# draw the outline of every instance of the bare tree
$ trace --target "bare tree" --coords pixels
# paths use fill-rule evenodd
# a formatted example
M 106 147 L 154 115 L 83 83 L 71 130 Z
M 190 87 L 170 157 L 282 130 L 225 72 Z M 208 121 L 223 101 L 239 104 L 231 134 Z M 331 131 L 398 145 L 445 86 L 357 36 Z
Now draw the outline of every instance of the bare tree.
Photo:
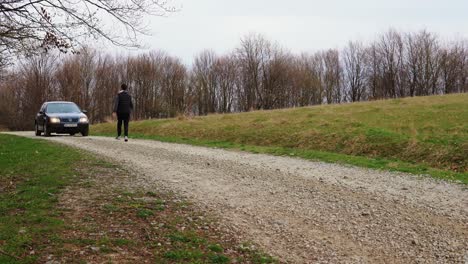
M 340 103 L 343 99 L 343 95 L 341 87 L 342 83 L 341 81 L 342 77 L 342 68 L 340 63 L 339 54 L 338 50 L 331 49 L 323 53 L 322 52 L 322 57 L 324 68 L 323 77 L 322 79 L 324 86 L 325 99 L 328 104 L 336 103 Z
M 142 54 L 134 58 L 128 58 L 125 63 L 126 67 L 126 82 L 129 83 L 131 91 L 134 94 L 135 106 L 134 116 L 138 118 L 149 118 L 158 117 L 162 110 L 160 102 L 157 98 L 160 97 L 162 88 L 161 79 L 163 63 L 164 59 L 167 55 L 163 52 L 153 52 L 149 54 Z
M 318 104 L 322 104 L 323 88 L 322 78 L 324 69 L 323 68 L 323 62 L 319 54 L 311 55 L 304 53 L 292 63 L 293 71 L 293 83 L 292 88 L 293 92 L 292 96 L 295 101 L 294 106 L 304 106 Z
M 264 63 L 262 63 L 262 80 L 261 99 L 262 97 L 261 106 L 262 109 L 272 109 L 290 107 L 290 101 L 288 97 L 290 88 L 290 63 L 292 60 L 292 55 L 286 52 L 276 45 L 272 45 L 265 55 Z
M 35 114 L 45 100 L 52 100 L 60 99 L 56 92 L 56 88 L 54 84 L 54 75 L 57 65 L 56 61 L 57 56 L 53 54 L 43 54 L 39 56 L 33 56 L 22 62 L 21 67 L 13 78 L 17 78 L 11 80 L 13 83 L 11 87 L 15 88 L 14 95 L 17 104 L 16 108 L 18 120 L 22 120 L 23 122 L 22 128 L 31 128 L 35 124 L 31 122 L 24 123 L 25 120 L 30 120 Z
M 256 34 L 251 34 L 242 39 L 240 47 L 236 50 L 239 64 L 241 68 L 241 72 L 243 85 L 243 89 L 239 90 L 239 96 L 242 111 L 248 111 L 254 109 L 260 109 L 263 100 L 261 91 L 262 87 L 262 80 L 261 71 L 265 61 L 265 55 L 271 44 L 263 36 Z
M 238 90 L 241 86 L 239 75 L 239 68 L 236 60 L 234 55 L 228 55 L 218 58 L 216 61 L 214 69 L 217 86 L 216 93 L 216 98 L 217 112 L 226 113 L 232 112 L 234 109 L 234 105 L 236 102 L 236 95 Z
M 468 92 L 468 42 L 466 39 L 463 43 L 463 56 L 461 66 L 460 64 L 462 75 L 461 74 L 460 86 L 460 92 Z
M 262 36 L 255 34 L 251 34 L 241 40 L 241 45 L 236 51 L 242 78 L 242 89 L 240 89 L 238 97 L 241 108 L 245 111 L 256 109 L 271 109 L 289 105 L 282 99 L 287 97 L 287 82 L 289 71 L 289 63 L 292 59 L 292 56 L 281 48 L 276 44 L 269 41 Z
M 187 84 L 187 70 L 179 58 L 169 56 L 164 59 L 162 81 L 162 88 L 163 86 L 162 94 L 165 104 L 166 111 L 168 117 L 174 117 L 180 114 L 185 114 L 185 101 L 184 103 L 185 95 L 185 87 Z
M 129 84 L 129 88 L 134 96 L 134 117 L 138 119 L 172 117 L 185 112 L 186 102 L 187 70 L 178 58 L 172 57 L 163 52 L 152 52 L 149 54 L 143 54 L 136 57 L 130 57 L 117 64 L 122 77 L 115 78 Z
M 94 65 L 95 71 L 93 75 L 95 79 L 94 82 L 94 88 L 92 94 L 92 99 L 89 107 L 88 108 L 88 115 L 92 122 L 103 122 L 111 116 L 114 96 L 120 86 L 119 72 L 119 66 L 114 58 L 108 55 L 102 54 L 97 54 L 95 58 Z
M 196 98 L 198 105 L 198 114 L 203 115 L 210 113 L 214 113 L 217 108 L 216 91 L 218 87 L 218 81 L 215 77 L 215 69 L 217 60 L 217 56 L 214 52 L 209 50 L 205 50 L 199 55 L 195 58 L 193 68 L 192 70 L 191 83 L 196 93 Z
M 464 90 L 466 83 L 466 66 L 468 50 L 464 47 L 463 42 L 456 42 L 449 47 L 440 49 L 440 67 L 442 87 L 442 92 L 447 94 L 450 93 L 464 92 Z
M 408 76 L 409 96 L 436 94 L 438 93 L 438 87 L 439 73 L 441 69 L 441 59 L 449 59 L 440 50 L 436 37 L 427 31 L 424 30 L 416 34 L 407 34 L 406 37 L 407 48 L 406 61 L 406 65 Z
M 383 85 L 382 90 L 384 97 L 389 98 L 403 97 L 404 95 L 403 83 L 401 71 L 403 64 L 403 58 L 404 46 L 401 34 L 395 30 L 391 30 L 382 35 L 376 45 L 377 51 L 377 56 L 380 56 L 382 85 Z
M 55 47 L 63 51 L 75 51 L 80 44 L 79 40 L 84 37 L 103 38 L 116 45 L 131 47 L 138 47 L 137 36 L 146 33 L 145 25 L 143 18 L 147 15 L 162 15 L 176 10 L 165 1 L 159 0 L 36 0 L 5 0 L 0 3 L 0 53 L 3 58 L 23 52 L 35 52 L 39 46 L 46 50 Z
M 376 43 L 372 43 L 366 50 L 366 60 L 368 64 L 368 68 L 367 81 L 366 81 L 368 89 L 368 96 L 370 100 L 375 100 L 384 98 L 384 94 L 382 82 L 383 82 L 382 64 L 381 62 L 382 58 L 379 55 L 377 45 Z
M 365 94 L 365 84 L 366 62 L 366 55 L 365 50 L 361 42 L 349 42 L 347 47 L 343 53 L 344 67 L 345 77 L 345 81 L 347 85 L 347 95 L 349 100 L 353 102 L 362 100 Z
M 2 80 L 0 87 L 0 114 L 3 118 L 0 122 L 0 126 L 4 126 L 10 129 L 23 129 L 21 124 L 24 120 L 21 119 L 19 115 L 20 113 L 20 99 L 19 95 L 22 94 L 23 90 L 21 85 L 18 81 L 14 81 L 18 76 L 16 72 L 10 72 L 9 74 L 5 74 Z
M 65 59 L 61 64 L 59 64 L 55 73 L 55 80 L 57 84 L 57 94 L 60 95 L 62 100 L 68 100 L 76 102 L 81 107 L 85 109 L 91 110 L 93 105 L 93 100 L 95 89 L 95 82 L 96 62 L 97 52 L 91 48 L 84 47 L 80 49 L 80 55 L 74 55 Z
M 80 68 L 79 62 L 77 57 L 71 57 L 62 62 L 57 71 L 55 78 L 56 78 L 58 93 L 63 100 L 66 100 L 78 102 L 81 97 L 81 81 L 79 72 Z

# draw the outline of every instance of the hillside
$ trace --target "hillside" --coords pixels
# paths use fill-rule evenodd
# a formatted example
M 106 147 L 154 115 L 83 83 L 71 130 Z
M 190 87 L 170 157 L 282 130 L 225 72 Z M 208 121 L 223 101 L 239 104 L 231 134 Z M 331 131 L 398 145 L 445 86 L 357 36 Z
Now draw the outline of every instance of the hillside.
M 211 115 L 204 117 L 185 118 L 132 122 L 130 129 L 131 137 L 145 138 L 210 146 L 233 148 L 257 152 L 296 156 L 333 162 L 342 162 L 354 165 L 432 175 L 441 178 L 454 178 L 467 183 L 468 158 L 468 94 L 452 94 L 454 95 L 420 97 L 349 104 L 315 106 L 311 107 L 221 115 Z M 95 125 L 91 128 L 93 134 L 110 136 L 115 134 L 115 124 L 107 123 Z

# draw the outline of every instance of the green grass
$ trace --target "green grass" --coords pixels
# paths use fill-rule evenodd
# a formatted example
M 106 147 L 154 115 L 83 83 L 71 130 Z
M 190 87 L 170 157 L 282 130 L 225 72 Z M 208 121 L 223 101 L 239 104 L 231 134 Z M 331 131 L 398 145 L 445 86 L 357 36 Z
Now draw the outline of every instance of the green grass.
M 147 217 L 151 216 L 155 214 L 150 210 L 146 209 L 138 209 L 137 214 L 138 217 L 143 218 L 149 218 Z
M 33 252 L 33 248 L 36 253 L 46 246 L 50 246 L 58 243 L 54 236 L 63 228 L 64 224 L 55 208 L 60 190 L 72 181 L 76 173 L 73 169 L 75 165 L 84 159 L 83 155 L 71 149 L 37 140 L 22 138 L 0 134 L 0 185 L 2 189 L 0 193 L 0 248 L 5 254 L 0 254 L 0 263 L 34 263 L 38 258 Z
M 330 105 L 268 111 L 258 111 L 246 113 L 222 115 L 211 115 L 203 117 L 137 121 L 130 124 L 131 137 L 222 148 L 236 149 L 259 153 L 293 156 L 314 160 L 348 164 L 364 167 L 432 176 L 436 178 L 468 183 L 468 94 L 452 94 L 454 95 L 420 97 L 339 105 Z M 115 124 L 106 123 L 92 126 L 91 130 L 94 135 L 115 136 Z

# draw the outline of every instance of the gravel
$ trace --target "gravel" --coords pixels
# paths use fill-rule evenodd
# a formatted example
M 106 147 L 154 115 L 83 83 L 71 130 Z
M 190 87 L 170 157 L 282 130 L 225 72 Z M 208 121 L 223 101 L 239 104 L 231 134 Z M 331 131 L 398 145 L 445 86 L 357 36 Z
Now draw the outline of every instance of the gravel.
M 292 263 L 468 263 L 468 191 L 465 186 L 407 174 L 393 173 L 320 162 L 312 162 L 296 158 L 280 157 L 143 140 L 131 140 L 127 143 L 110 138 L 94 137 L 67 137 L 49 137 L 48 140 L 66 144 L 102 155 L 123 164 L 137 175 L 135 182 L 121 182 L 153 191 L 158 188 L 174 191 L 183 198 L 191 200 L 200 208 L 218 216 L 225 232 L 256 244 L 282 261 Z M 33 137 L 33 132 L 18 132 L 17 135 Z

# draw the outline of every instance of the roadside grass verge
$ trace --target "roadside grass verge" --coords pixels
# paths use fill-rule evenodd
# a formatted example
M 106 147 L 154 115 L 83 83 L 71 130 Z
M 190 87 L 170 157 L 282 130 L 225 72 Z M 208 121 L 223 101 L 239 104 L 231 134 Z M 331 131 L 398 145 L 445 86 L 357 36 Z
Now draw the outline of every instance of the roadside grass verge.
M 230 236 L 222 232 L 215 219 L 209 217 L 194 209 L 193 205 L 177 198 L 170 194 L 157 192 L 125 191 L 115 189 L 113 197 L 101 194 L 98 207 L 84 212 L 87 220 L 85 231 L 80 234 L 75 233 L 68 238 L 68 242 L 78 241 L 96 251 L 115 254 L 126 252 L 119 257 L 112 259 L 117 262 L 137 262 L 151 259 L 159 263 L 278 263 L 275 259 L 254 249 L 250 244 L 240 243 Z M 112 221 L 112 229 L 105 233 L 101 231 L 111 224 Z M 83 239 L 87 237 L 93 239 Z
M 131 123 L 131 137 L 212 147 L 235 149 L 267 154 L 295 156 L 307 159 L 346 164 L 369 168 L 403 172 L 421 175 L 428 175 L 436 178 L 468 184 L 468 94 L 456 94 L 452 95 L 421 97 L 348 104 L 319 106 L 269 111 L 258 111 L 238 114 L 212 115 L 201 117 L 138 121 Z M 111 123 L 93 125 L 91 131 L 93 135 L 106 136 L 115 136 L 115 124 Z
M 84 160 L 84 156 L 68 148 L 51 144 L 41 141 L 0 134 L 0 248 L 3 252 L 0 256 L 0 263 L 31 263 L 38 260 L 38 254 L 46 244 L 56 245 L 58 238 L 54 235 L 64 228 L 64 223 L 60 217 L 60 213 L 55 207 L 58 201 L 58 195 L 63 188 L 75 180 L 76 176 L 75 165 Z
M 57 261 L 61 263 L 141 263 L 146 260 L 155 263 L 278 263 L 275 259 L 238 240 L 233 236 L 223 231 L 215 219 L 204 214 L 188 202 L 177 198 L 175 194 L 167 192 L 158 192 L 156 188 L 149 192 L 135 185 L 135 176 L 125 169 L 81 151 L 45 141 L 0 134 L 0 263 L 43 263 Z

